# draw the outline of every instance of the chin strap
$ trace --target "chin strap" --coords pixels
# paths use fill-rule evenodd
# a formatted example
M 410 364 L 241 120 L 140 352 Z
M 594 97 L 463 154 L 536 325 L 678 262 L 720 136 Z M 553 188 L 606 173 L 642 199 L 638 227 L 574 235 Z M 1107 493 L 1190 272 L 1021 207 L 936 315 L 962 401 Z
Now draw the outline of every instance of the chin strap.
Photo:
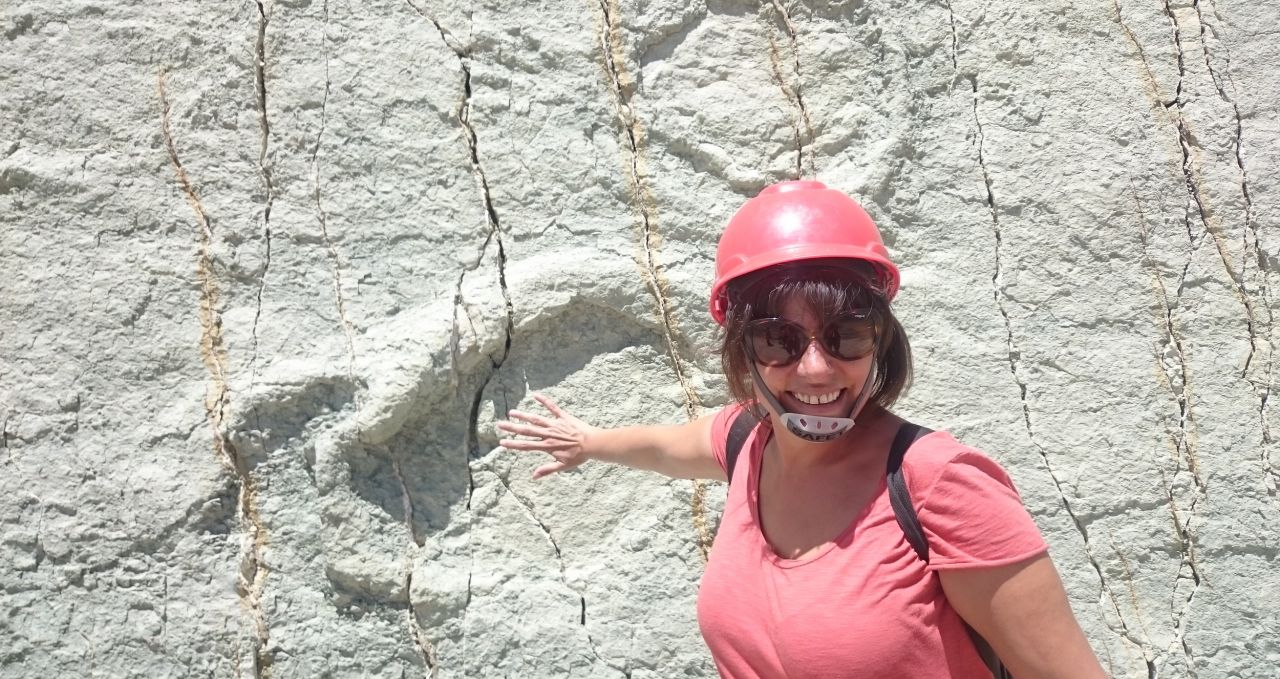
M 823 442 L 833 440 L 847 433 L 855 424 L 854 416 L 860 412 L 868 399 L 877 376 L 878 361 L 873 360 L 865 382 L 855 402 L 845 417 L 830 417 L 809 415 L 786 412 L 772 392 L 766 387 L 754 361 L 749 361 L 749 367 L 755 386 L 775 412 L 779 415 L 789 431 L 801 439 L 813 442 Z

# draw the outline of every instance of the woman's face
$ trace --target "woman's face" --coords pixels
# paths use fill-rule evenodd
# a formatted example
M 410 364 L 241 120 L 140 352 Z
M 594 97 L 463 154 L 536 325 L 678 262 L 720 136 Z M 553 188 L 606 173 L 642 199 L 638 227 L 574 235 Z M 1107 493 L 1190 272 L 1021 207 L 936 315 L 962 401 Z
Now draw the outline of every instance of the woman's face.
M 855 360 L 843 360 L 830 355 L 818 341 L 809 341 L 798 360 L 787 365 L 779 366 L 757 365 L 762 380 L 787 412 L 829 417 L 854 417 L 849 412 L 857 400 L 870 371 L 874 355 L 870 354 Z M 780 317 L 798 324 L 810 335 L 819 335 L 824 324 L 831 319 L 817 317 L 806 305 L 792 297 L 782 304 Z M 757 393 L 757 400 L 762 403 L 768 402 Z

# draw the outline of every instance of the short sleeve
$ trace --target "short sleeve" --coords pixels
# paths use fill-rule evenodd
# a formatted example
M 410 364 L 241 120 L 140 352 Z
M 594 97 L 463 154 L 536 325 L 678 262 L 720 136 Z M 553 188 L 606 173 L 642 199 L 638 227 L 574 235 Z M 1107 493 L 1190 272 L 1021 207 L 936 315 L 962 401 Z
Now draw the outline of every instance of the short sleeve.
M 711 428 L 711 448 L 720 467 L 727 472 L 727 452 L 726 448 L 729 431 L 737 414 L 743 411 L 743 407 L 740 403 L 734 402 L 721 409 L 714 417 Z
M 1023 561 L 1046 552 L 1048 547 L 1031 517 L 1023 506 L 1019 495 L 1007 473 L 996 462 L 976 451 L 969 449 L 958 453 L 945 463 L 918 507 L 918 514 L 930 547 L 929 569 L 997 567 Z

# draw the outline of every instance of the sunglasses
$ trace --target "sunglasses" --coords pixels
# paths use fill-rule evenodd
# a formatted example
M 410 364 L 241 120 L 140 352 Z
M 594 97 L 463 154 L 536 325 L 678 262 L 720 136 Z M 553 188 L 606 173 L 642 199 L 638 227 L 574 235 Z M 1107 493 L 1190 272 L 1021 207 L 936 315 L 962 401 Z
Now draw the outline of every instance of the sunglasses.
M 827 354 L 839 360 L 851 361 L 865 357 L 874 350 L 878 333 L 878 324 L 872 309 L 856 309 L 836 316 L 827 321 L 817 333 L 810 333 L 800 324 L 781 318 L 765 318 L 752 321 L 747 324 L 744 335 L 745 348 L 749 357 L 758 364 L 773 367 L 785 366 L 796 362 L 804 353 L 811 342 L 816 341 Z

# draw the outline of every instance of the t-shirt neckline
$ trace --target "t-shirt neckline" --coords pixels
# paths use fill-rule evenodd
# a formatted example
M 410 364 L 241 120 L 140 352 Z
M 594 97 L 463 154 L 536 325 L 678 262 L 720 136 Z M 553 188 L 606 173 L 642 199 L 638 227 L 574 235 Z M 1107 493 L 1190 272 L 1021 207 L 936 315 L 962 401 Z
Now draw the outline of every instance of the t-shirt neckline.
M 750 460 L 748 492 L 748 504 L 754 526 L 754 536 L 766 557 L 767 561 L 776 567 L 786 569 L 800 567 L 817 561 L 828 554 L 841 544 L 852 540 L 854 534 L 880 500 L 887 490 L 887 479 L 881 474 L 876 490 L 866 504 L 842 531 L 829 541 L 797 558 L 787 558 L 777 553 L 764 533 L 759 504 L 760 500 L 760 482 L 764 450 L 772 434 L 771 428 L 765 427 L 752 432 L 757 435 L 763 434 L 765 438 L 753 441 L 750 450 Z

